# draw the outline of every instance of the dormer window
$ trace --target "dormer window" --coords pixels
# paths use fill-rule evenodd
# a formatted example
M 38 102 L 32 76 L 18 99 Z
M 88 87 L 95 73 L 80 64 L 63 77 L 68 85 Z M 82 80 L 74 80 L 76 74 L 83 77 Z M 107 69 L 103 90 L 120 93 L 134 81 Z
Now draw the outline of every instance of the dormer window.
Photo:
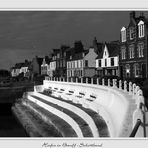
M 138 24 L 138 32 L 139 38 L 145 37 L 144 36 L 144 22 L 142 21 L 141 20 Z
M 121 40 L 122 42 L 126 42 L 126 28 L 124 26 L 121 30 Z
M 134 27 L 131 27 L 129 31 L 130 31 L 130 40 L 134 39 Z

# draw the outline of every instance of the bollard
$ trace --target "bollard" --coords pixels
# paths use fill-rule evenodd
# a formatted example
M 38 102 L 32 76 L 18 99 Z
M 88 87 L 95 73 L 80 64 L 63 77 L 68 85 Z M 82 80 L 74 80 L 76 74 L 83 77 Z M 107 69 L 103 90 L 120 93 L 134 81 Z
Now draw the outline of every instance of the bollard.
M 99 78 L 97 78 L 97 85 L 99 85 Z
M 104 79 L 102 79 L 102 84 L 104 87 Z
M 59 79 L 60 83 L 61 81 L 61 76 Z
M 135 91 L 136 87 L 136 84 L 134 83 L 132 87 L 133 93 L 133 98 L 134 98 L 136 90 Z
M 76 83 L 78 83 L 78 78 L 76 78 Z
M 114 85 L 117 89 L 117 79 L 114 79 Z
M 115 87 L 115 79 L 111 80 L 113 81 L 113 87 Z
M 81 83 L 83 83 L 83 78 L 81 76 Z
M 110 87 L 110 79 L 108 79 L 108 87 Z
M 88 85 L 88 78 L 86 78 L 86 82 Z
M 91 78 L 91 84 L 93 84 L 93 78 Z
M 133 94 L 132 93 L 132 82 L 129 82 L 129 95 Z
M 138 92 L 140 89 L 139 85 L 138 87 L 137 85 L 135 89 L 136 96 L 138 96 Z
M 127 92 L 127 81 L 124 81 L 124 92 Z
M 122 80 L 119 80 L 119 90 L 122 90 Z

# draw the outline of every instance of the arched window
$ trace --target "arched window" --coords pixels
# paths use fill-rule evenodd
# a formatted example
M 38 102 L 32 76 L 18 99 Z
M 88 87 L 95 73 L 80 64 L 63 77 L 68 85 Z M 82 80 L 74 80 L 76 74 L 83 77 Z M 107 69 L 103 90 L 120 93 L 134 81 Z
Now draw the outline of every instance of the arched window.
M 125 70 L 126 78 L 129 78 L 130 76 L 130 65 L 128 64 L 125 65 Z
M 144 22 L 142 21 L 141 20 L 138 24 L 138 32 L 139 38 L 145 37 L 144 36 L 144 30 L 145 32 L 144 26 Z
M 121 40 L 122 42 L 126 42 L 126 28 L 124 27 L 122 27 L 121 32 Z

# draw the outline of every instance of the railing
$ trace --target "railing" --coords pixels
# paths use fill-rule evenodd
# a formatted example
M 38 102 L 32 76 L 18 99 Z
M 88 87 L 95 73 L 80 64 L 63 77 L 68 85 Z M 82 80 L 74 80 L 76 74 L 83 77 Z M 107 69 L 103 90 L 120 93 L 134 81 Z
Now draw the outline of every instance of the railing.
M 129 137 L 135 137 L 135 136 L 137 132 L 139 127 L 140 127 L 141 123 L 142 123 L 140 119 L 137 119 L 137 121 Z

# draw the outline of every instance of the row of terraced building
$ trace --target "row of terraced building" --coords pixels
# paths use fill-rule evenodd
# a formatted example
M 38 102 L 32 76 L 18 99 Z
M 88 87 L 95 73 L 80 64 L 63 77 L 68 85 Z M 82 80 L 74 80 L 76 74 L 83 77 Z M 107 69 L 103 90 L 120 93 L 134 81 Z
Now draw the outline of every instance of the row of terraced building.
M 47 75 L 51 77 L 93 77 L 95 76 L 100 77 L 105 75 L 110 76 L 118 76 L 122 78 L 148 78 L 148 52 L 147 54 L 148 48 L 148 19 L 142 13 L 137 17 L 135 12 L 130 12 L 130 20 L 128 26 L 123 26 L 120 31 L 120 38 L 118 41 L 114 41 L 102 43 L 97 41 L 96 36 L 93 40 L 92 45 L 88 48 L 84 47 L 83 43 L 80 41 L 75 41 L 73 47 L 70 47 L 66 45 L 62 45 L 59 49 L 53 49 L 52 53 L 48 57 L 40 58 L 40 62 L 38 62 L 38 56 L 32 60 L 32 69 L 37 73 L 43 75 Z

